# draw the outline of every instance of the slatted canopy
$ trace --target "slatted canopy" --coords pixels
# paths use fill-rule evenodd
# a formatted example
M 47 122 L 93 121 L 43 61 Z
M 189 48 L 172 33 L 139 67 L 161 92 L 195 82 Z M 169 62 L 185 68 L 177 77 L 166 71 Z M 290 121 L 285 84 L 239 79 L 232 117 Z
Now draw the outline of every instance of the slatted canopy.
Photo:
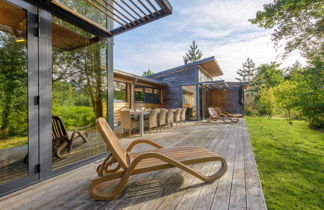
M 108 38 L 122 33 L 168 15 L 172 13 L 172 7 L 167 0 L 82 0 L 76 1 L 80 4 L 87 3 L 88 6 L 94 8 L 97 14 L 104 15 L 113 22 L 115 27 L 111 29 L 108 29 L 101 24 L 90 18 L 85 14 L 81 14 L 74 9 L 69 7 L 68 3 L 63 3 L 66 1 L 52 0 L 47 3 L 39 1 L 41 5 L 46 6 L 53 14 L 66 21 L 78 26 L 91 33 L 101 38 Z
M 229 87 L 227 83 L 223 80 L 218 80 L 214 81 L 210 81 L 202 82 L 200 84 L 204 87 L 208 89 L 228 89 Z

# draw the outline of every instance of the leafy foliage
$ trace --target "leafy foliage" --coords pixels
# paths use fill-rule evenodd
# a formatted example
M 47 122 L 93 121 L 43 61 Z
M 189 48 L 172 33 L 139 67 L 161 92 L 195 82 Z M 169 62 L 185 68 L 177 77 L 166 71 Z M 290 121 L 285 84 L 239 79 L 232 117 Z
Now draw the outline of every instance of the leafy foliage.
M 311 127 L 323 127 L 324 125 L 324 73 L 323 69 L 324 69 L 323 61 L 323 57 L 315 57 L 310 61 L 310 65 L 304 69 L 300 69 L 293 74 L 292 79 L 296 84 L 296 105 L 301 112 L 301 113 L 310 123 Z
M 15 43 L 15 37 L 9 34 L 0 31 L 0 101 L 0 136 L 27 135 L 27 99 L 27 62 L 26 43 Z
M 290 81 L 285 81 L 280 84 L 273 88 L 272 88 L 274 92 L 275 96 L 276 105 L 282 110 L 284 110 L 286 117 L 288 120 L 289 124 L 292 124 L 292 112 L 295 107 L 296 109 L 296 95 L 295 91 L 296 91 L 296 84 Z
M 57 115 L 61 117 L 63 119 L 64 123 L 69 130 L 71 130 L 77 128 L 88 126 L 93 124 L 96 118 L 94 113 L 91 107 L 81 106 L 54 106 L 52 111 L 53 115 Z
M 189 62 L 193 62 L 197 61 L 201 59 L 203 55 L 201 50 L 198 49 L 198 44 L 193 40 L 188 51 L 183 58 L 185 64 L 187 64 Z
M 268 88 L 270 89 L 262 89 L 261 92 L 260 96 L 260 100 L 259 102 L 262 107 L 263 111 L 263 112 L 267 114 L 269 119 L 273 118 L 272 117 L 276 112 L 276 102 L 275 93 L 273 88 Z
M 256 24 L 260 27 L 268 29 L 274 29 L 272 36 L 273 41 L 275 42 L 276 46 L 280 46 L 280 41 L 286 41 L 285 46 L 285 57 L 295 50 L 300 50 L 305 56 L 310 57 L 317 55 L 323 49 L 324 21 L 324 0 L 277 0 L 272 3 L 264 4 L 263 11 L 258 11 L 255 18 L 249 20 L 251 23 Z

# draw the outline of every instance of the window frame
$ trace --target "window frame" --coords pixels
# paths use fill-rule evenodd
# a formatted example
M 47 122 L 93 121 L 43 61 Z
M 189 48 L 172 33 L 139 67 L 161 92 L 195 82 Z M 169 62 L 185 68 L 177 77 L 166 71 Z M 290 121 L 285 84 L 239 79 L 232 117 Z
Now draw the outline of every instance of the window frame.
M 160 94 L 161 96 L 161 89 L 159 88 L 145 86 L 139 85 L 135 85 L 134 90 L 134 99 L 136 104 L 136 102 L 141 103 L 145 103 L 158 104 L 162 104 L 161 101 Z M 143 96 L 143 100 L 136 100 L 136 92 L 139 92 L 135 90 L 139 88 L 143 89 L 142 90 Z M 145 90 L 147 89 L 151 89 L 151 93 L 147 93 L 149 92 Z M 154 93 L 157 91 L 157 94 Z M 151 95 L 151 99 L 150 96 L 147 95 Z M 155 95 L 157 96 L 154 96 Z
M 114 89 L 114 102 L 120 103 L 124 102 L 128 102 L 128 83 L 122 81 L 114 80 L 114 87 L 113 85 Z M 123 100 L 119 99 L 115 99 L 116 94 L 115 93 L 116 89 L 115 91 L 115 83 L 121 83 L 125 84 L 125 89 L 124 87 L 125 93 L 125 99 Z

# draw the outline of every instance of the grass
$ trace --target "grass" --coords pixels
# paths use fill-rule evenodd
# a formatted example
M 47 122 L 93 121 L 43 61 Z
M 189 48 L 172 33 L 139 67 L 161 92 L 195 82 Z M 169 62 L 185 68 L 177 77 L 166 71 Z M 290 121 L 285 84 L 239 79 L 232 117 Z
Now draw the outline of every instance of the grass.
M 1 139 L 0 142 L 0 149 L 5 149 L 13 147 L 18 147 L 16 146 L 24 145 L 28 143 L 27 139 L 29 138 L 27 137 L 11 137 L 7 139 Z
M 266 118 L 256 117 L 246 117 L 250 137 L 259 172 L 263 190 L 268 209 L 322 209 L 324 202 L 324 143 L 324 134 L 323 130 L 313 130 L 309 128 L 307 123 L 303 121 L 294 121 L 293 125 L 289 125 L 287 121 L 283 119 L 274 119 L 270 120 Z

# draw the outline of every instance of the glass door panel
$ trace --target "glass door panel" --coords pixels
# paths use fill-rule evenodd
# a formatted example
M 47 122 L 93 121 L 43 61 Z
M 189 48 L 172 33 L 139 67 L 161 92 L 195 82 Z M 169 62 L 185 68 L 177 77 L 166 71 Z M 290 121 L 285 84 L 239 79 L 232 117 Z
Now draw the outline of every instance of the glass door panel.
M 95 127 L 95 120 L 100 117 L 107 117 L 107 86 L 106 57 L 106 41 L 98 39 L 78 28 L 54 16 L 52 23 L 52 82 L 52 132 L 53 140 L 52 169 L 57 170 L 69 166 L 98 155 L 106 151 L 106 147 Z
M 0 1 L 0 185 L 14 181 L 20 178 L 35 175 L 34 171 L 29 168 L 31 157 L 35 157 L 36 151 L 30 151 L 31 145 L 35 145 L 37 137 L 31 137 L 30 130 L 30 126 L 35 124 L 33 118 L 30 114 L 30 97 L 29 64 L 28 47 L 29 45 L 27 20 L 28 14 L 27 10 L 1 0 Z M 37 89 L 37 86 L 32 89 Z
M 186 119 L 189 120 L 197 120 L 197 105 L 196 101 L 197 95 L 196 90 L 197 86 L 195 85 L 189 85 L 187 86 L 182 86 L 182 102 L 183 108 L 187 108 L 186 115 Z

